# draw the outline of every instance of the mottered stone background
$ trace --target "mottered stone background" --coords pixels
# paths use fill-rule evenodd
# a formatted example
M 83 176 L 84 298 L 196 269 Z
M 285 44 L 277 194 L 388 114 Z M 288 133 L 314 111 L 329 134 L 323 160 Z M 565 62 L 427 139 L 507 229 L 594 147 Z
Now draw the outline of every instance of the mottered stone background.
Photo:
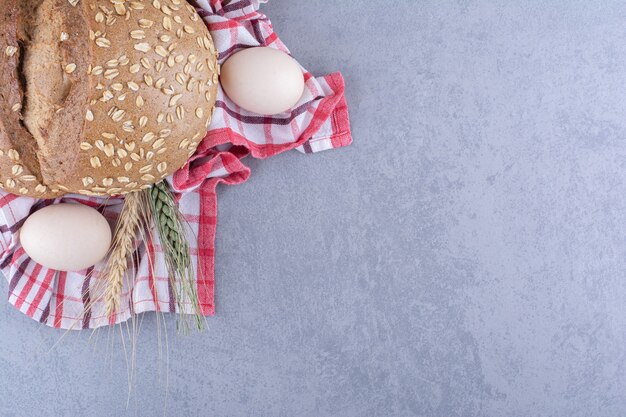
M 341 69 L 346 77 L 355 141 L 353 147 L 312 156 L 290 153 L 263 162 L 249 161 L 255 173 L 247 185 L 221 190 L 217 262 L 217 316 L 209 319 L 206 333 L 176 337 L 173 318 L 158 322 L 153 314 L 144 316 L 136 347 L 136 382 L 127 408 L 127 372 L 118 329 L 69 334 L 53 348 L 62 333 L 37 325 L 5 304 L 0 311 L 0 416 L 342 416 L 614 416 L 626 414 L 626 68 L 626 7 L 622 2 L 544 1 L 511 2 L 481 0 L 376 2 L 372 1 L 272 0 L 264 9 L 295 56 L 317 75 Z M 169 328 L 169 338 L 156 332 L 158 324 Z

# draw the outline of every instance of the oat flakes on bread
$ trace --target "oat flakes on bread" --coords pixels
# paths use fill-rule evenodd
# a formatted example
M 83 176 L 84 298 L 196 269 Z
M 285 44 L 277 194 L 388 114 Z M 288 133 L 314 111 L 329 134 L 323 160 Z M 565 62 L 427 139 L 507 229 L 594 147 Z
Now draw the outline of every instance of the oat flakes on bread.
M 91 195 L 118 195 L 148 187 L 183 166 L 205 135 L 214 109 L 218 78 L 217 55 L 209 32 L 194 8 L 184 0 L 0 0 L 0 182 L 0 187 L 12 193 L 50 199 L 70 192 Z

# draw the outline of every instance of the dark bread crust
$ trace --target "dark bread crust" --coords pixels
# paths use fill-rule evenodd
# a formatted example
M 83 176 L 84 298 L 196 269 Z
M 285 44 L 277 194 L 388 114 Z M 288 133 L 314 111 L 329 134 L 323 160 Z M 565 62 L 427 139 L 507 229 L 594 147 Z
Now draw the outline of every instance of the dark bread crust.
M 37 147 L 33 137 L 23 124 L 21 117 L 21 111 L 24 100 L 23 81 L 21 74 L 21 63 L 24 43 L 28 42 L 26 24 L 30 20 L 23 15 L 29 11 L 25 6 L 28 2 L 3 1 L 0 10 L 0 44 L 3 48 L 0 52 L 5 58 L 0 66 L 0 169 L 2 186 L 9 180 L 6 188 L 25 187 L 30 183 L 35 184 L 42 182 L 39 172 L 39 163 L 36 155 Z M 22 174 L 17 178 L 14 174 L 22 170 Z
M 0 0 L 0 170 L 0 187 L 13 193 L 48 199 L 68 193 L 92 195 L 116 195 L 138 190 L 159 181 L 183 165 L 204 137 L 214 109 L 218 74 L 217 55 L 208 31 L 194 9 L 185 0 L 119 0 Z
M 81 1 L 75 6 L 69 5 L 67 0 L 35 0 L 38 4 L 37 13 L 31 21 L 30 38 L 24 59 L 23 71 L 27 81 L 27 98 L 23 116 L 26 125 L 38 144 L 37 158 L 40 164 L 39 168 L 44 182 L 54 192 L 69 191 L 67 184 L 71 184 L 79 159 L 80 145 L 85 125 L 84 112 L 87 105 L 90 82 L 87 72 L 91 59 L 92 51 L 89 42 L 79 41 L 88 39 L 87 10 Z M 67 40 L 61 41 L 61 33 L 67 33 Z M 76 66 L 71 72 L 66 68 L 69 64 Z

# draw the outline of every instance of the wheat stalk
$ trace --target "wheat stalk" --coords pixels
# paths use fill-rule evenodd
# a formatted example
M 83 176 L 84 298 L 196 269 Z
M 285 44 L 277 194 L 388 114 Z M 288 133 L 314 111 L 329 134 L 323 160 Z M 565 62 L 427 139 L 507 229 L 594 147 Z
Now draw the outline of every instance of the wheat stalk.
M 140 193 L 134 192 L 126 195 L 123 208 L 120 214 L 114 237 L 111 251 L 105 269 L 105 276 L 108 280 L 104 296 L 106 314 L 109 316 L 119 311 L 121 294 L 124 276 L 128 266 L 128 259 L 131 255 L 133 250 L 133 243 L 141 222 L 142 210 L 142 199 Z
M 179 307 L 182 311 L 187 300 L 191 303 L 198 327 L 202 329 L 202 325 L 197 293 L 194 283 L 194 273 L 191 261 L 189 245 L 185 233 L 184 220 L 178 208 L 173 195 L 165 181 L 152 186 L 149 191 L 152 215 L 157 228 L 164 251 L 165 259 L 172 284 L 171 288 L 176 292 L 175 296 Z M 186 329 L 187 325 L 183 318 L 182 324 Z M 182 291 L 177 291 L 179 283 Z

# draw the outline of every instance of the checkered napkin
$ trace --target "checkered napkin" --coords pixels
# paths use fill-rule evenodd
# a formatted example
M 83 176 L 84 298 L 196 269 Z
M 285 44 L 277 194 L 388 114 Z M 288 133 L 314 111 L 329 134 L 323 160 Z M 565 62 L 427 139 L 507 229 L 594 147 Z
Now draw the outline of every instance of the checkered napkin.
M 218 184 L 240 184 L 248 179 L 251 171 L 243 163 L 244 157 L 266 158 L 291 149 L 309 153 L 345 146 L 351 142 L 343 79 L 339 73 L 317 78 L 305 71 L 306 92 L 294 110 L 272 117 L 261 116 L 247 112 L 233 104 L 220 89 L 217 99 L 217 108 L 209 131 L 195 154 L 185 166 L 168 179 L 178 198 L 180 208 L 189 225 L 188 234 L 197 281 L 197 289 L 202 314 L 214 314 L 214 241 L 216 229 L 217 205 L 216 188 Z M 134 314 L 147 311 L 173 312 L 187 314 L 195 312 L 191 306 L 179 308 L 174 297 L 163 256 L 163 251 L 156 235 L 153 240 L 137 243 L 134 271 L 128 273 L 122 294 L 122 307 L 115 317 L 107 317 L 97 291 L 105 283 L 104 262 L 80 272 L 62 272 L 48 269 L 32 261 L 25 253 L 19 242 L 19 229 L 29 214 L 45 206 L 62 202 L 75 202 L 96 208 L 114 225 L 123 204 L 123 198 L 102 199 L 76 195 L 69 195 L 53 200 L 39 200 L 0 192 L 0 268 L 8 282 L 8 300 L 19 310 L 33 319 L 50 326 L 67 329 L 93 328 L 125 321 Z M 270 21 L 258 11 L 260 0 L 198 0 L 190 1 L 198 10 L 213 35 L 221 63 L 234 52 L 248 47 L 263 45 L 289 52 L 273 31 Z M 91 310 L 84 308 L 93 303 Z

